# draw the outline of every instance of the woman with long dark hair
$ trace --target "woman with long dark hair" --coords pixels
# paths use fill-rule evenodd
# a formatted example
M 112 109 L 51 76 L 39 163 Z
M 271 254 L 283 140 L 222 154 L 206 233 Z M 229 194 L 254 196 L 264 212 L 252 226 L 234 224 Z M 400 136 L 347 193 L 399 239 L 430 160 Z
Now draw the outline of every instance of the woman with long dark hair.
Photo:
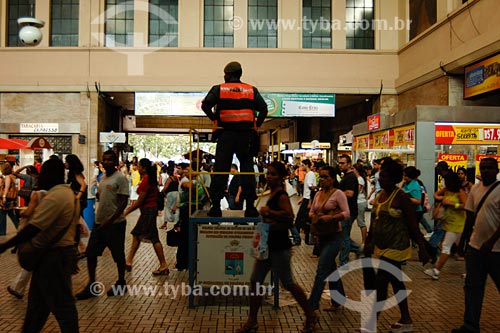
M 286 166 L 280 162 L 272 162 L 268 168 L 266 179 L 271 191 L 267 204 L 260 211 L 265 223 L 270 223 L 268 240 L 269 254 L 269 258 L 264 260 L 256 260 L 253 269 L 251 279 L 251 286 L 250 307 L 249 316 L 246 323 L 239 329 L 235 332 L 242 333 L 248 333 L 256 331 L 258 327 L 257 322 L 257 316 L 263 297 L 256 295 L 256 290 L 257 284 L 262 284 L 267 274 L 270 270 L 279 278 L 285 288 L 290 291 L 305 313 L 306 319 L 302 332 L 310 333 L 314 332 L 318 317 L 308 303 L 305 293 L 299 285 L 294 281 L 291 270 L 290 264 L 291 254 L 290 249 L 292 245 L 288 237 L 288 229 L 293 226 L 293 210 L 287 193 L 284 188 L 284 179 L 287 174 Z
M 87 206 L 87 184 L 85 180 L 85 176 L 83 174 L 84 169 L 83 165 L 77 155 L 70 154 L 65 157 L 65 167 L 68 171 L 66 183 L 70 185 L 71 188 L 75 194 L 77 199 L 80 203 L 80 216 L 83 216 L 83 211 Z M 86 256 L 86 246 L 81 239 L 79 241 L 78 247 L 79 249 L 79 258 L 81 259 Z M 81 226 L 79 232 L 82 232 L 87 226 Z
M 160 264 L 158 268 L 151 273 L 154 275 L 169 275 L 169 270 L 165 258 L 162 245 L 159 239 L 158 230 L 156 223 L 158 209 L 157 208 L 158 186 L 157 171 L 156 166 L 152 165 L 151 160 L 144 158 L 138 162 L 138 170 L 141 176 L 141 181 L 137 189 L 138 199 L 125 210 L 124 215 L 126 216 L 138 208 L 140 209 L 140 216 L 135 226 L 131 232 L 133 239 L 132 244 L 126 262 L 126 268 L 129 272 L 132 267 L 133 259 L 139 247 L 141 242 L 148 242 L 152 243 Z

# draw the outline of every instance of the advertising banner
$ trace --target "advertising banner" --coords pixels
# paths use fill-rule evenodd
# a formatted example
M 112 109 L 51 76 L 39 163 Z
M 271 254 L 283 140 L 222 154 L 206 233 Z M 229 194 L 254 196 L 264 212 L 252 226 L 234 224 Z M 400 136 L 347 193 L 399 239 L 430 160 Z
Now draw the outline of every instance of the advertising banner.
M 394 130 L 394 146 L 399 146 L 414 145 L 415 137 L 415 126 L 413 125 L 409 125 L 411 126 L 407 126 L 396 128 Z
M 370 147 L 370 135 L 365 135 L 357 137 L 354 138 L 355 142 L 354 141 L 354 146 L 356 150 L 368 150 Z
M 456 172 L 459 167 L 463 167 L 467 170 L 467 155 L 465 154 L 450 154 L 440 153 L 438 156 L 438 162 L 443 161 L 444 161 L 448 164 L 449 168 Z M 438 184 L 438 188 L 441 188 L 443 185 L 443 179 L 439 174 L 438 176 L 437 182 Z
M 383 131 L 374 133 L 372 134 L 373 138 L 373 144 L 372 148 L 377 149 L 386 149 L 391 147 L 390 142 L 390 132 L 388 129 L 387 131 Z
M 335 117 L 335 94 L 297 93 L 261 93 L 268 107 L 268 117 Z M 201 103 L 207 93 L 203 92 L 137 92 L 135 95 L 135 115 L 140 116 L 153 115 L 176 116 L 206 116 L 201 107 Z
M 500 144 L 500 125 L 490 124 L 467 125 L 453 124 L 435 124 L 435 144 L 445 144 L 449 145 L 454 144 Z
M 494 56 L 472 65 L 465 68 L 464 99 L 490 92 L 500 88 L 500 53 Z
M 481 154 L 477 154 L 475 157 L 475 174 L 478 175 L 480 174 L 479 167 L 480 161 L 484 158 L 495 158 L 499 164 L 500 166 L 500 156 L 491 155 Z
M 335 94 L 320 94 L 298 93 L 261 93 L 268 106 L 268 117 L 335 117 Z

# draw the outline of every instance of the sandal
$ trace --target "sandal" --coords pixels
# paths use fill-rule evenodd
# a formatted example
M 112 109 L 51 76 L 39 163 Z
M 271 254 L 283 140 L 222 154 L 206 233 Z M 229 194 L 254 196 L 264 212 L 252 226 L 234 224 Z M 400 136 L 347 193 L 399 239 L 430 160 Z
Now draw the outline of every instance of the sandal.
M 169 275 L 169 271 L 168 266 L 167 268 L 161 269 L 160 268 L 152 272 L 152 274 L 156 276 L 163 275 L 167 275 L 167 276 Z
M 327 308 L 323 309 L 323 311 L 328 312 L 335 312 L 342 307 L 341 306 L 340 304 L 337 305 L 333 305 Z
M 304 326 L 301 331 L 301 332 L 306 333 L 314 333 L 316 330 L 316 326 L 319 321 L 319 317 L 318 315 L 314 313 L 315 314 L 311 316 L 307 318 L 306 319 L 306 323 L 305 321 Z
M 393 324 L 392 323 L 390 333 L 409 333 L 413 332 L 413 325 L 411 324 L 404 324 L 397 322 Z
M 256 333 L 258 328 L 258 324 L 255 322 L 247 322 L 240 327 L 240 328 L 235 331 L 235 333 Z

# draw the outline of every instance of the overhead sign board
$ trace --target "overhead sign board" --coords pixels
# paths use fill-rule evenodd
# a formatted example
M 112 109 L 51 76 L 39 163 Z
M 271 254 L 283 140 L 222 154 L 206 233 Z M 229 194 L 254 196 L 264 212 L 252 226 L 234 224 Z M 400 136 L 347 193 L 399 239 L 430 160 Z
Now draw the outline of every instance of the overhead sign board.
M 126 141 L 126 134 L 121 132 L 100 132 L 100 143 L 125 143 Z
M 335 117 L 335 94 L 299 93 L 261 93 L 268 107 L 268 117 Z M 135 115 L 140 116 L 152 115 L 173 116 L 206 116 L 201 107 L 201 102 L 207 94 L 204 92 L 137 92 L 135 95 Z

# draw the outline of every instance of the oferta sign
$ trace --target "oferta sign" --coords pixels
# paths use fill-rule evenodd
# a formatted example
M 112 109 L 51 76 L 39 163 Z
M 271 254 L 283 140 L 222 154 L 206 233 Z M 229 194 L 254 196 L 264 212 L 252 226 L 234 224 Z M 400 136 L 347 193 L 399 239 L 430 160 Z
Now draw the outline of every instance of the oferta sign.
M 283 93 L 261 93 L 268 106 L 268 117 L 335 117 L 335 94 Z

